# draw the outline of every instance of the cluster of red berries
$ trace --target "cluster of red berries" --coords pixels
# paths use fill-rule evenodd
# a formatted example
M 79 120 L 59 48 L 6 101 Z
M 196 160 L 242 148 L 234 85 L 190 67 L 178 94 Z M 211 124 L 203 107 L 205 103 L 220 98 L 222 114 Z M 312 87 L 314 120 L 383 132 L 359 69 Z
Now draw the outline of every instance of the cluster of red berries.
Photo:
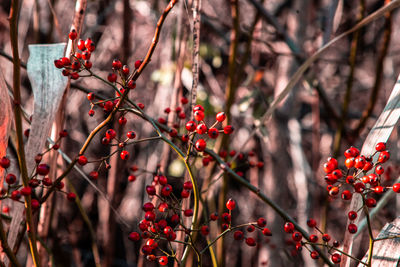
M 90 60 L 91 54 L 95 49 L 95 45 L 93 41 L 88 37 L 85 41 L 81 39 L 77 41 L 77 47 L 81 52 L 75 52 L 72 56 L 71 54 L 71 59 L 67 57 L 63 57 L 54 61 L 55 66 L 60 69 L 63 69 L 62 73 L 64 76 L 68 76 L 75 80 L 79 79 L 80 76 L 79 73 L 84 70 L 88 70 L 92 68 L 92 63 Z M 69 38 L 74 41 L 77 37 L 77 33 L 74 29 L 69 33 Z
M 297 253 L 303 249 L 303 247 L 309 250 L 312 259 L 319 259 L 319 254 L 316 250 L 312 250 L 310 244 L 318 244 L 319 239 L 318 235 L 321 235 L 322 245 L 328 248 L 328 251 L 331 255 L 331 259 L 334 264 L 340 263 L 341 259 L 341 254 L 337 252 L 331 252 L 336 251 L 335 248 L 338 248 L 340 244 L 336 239 L 330 244 L 331 239 L 330 235 L 321 231 L 317 226 L 317 222 L 313 219 L 308 219 L 307 222 L 308 227 L 316 230 L 318 234 L 310 234 L 308 241 L 303 241 L 304 237 L 300 232 L 296 231 L 294 224 L 290 222 L 286 222 L 284 226 L 284 232 L 291 234 L 291 243 L 293 242 L 295 248 L 292 252 L 292 255 L 297 255 Z
M 62 138 L 66 137 L 68 134 L 66 130 L 64 130 L 59 133 L 59 138 L 52 147 L 48 150 L 40 154 L 37 154 L 34 159 L 36 164 L 35 171 L 31 177 L 29 177 L 29 181 L 27 186 L 19 185 L 17 183 L 17 178 L 15 174 L 7 172 L 9 167 L 10 167 L 11 163 L 9 159 L 5 156 L 0 159 L 0 167 L 6 170 L 6 175 L 5 180 L 8 187 L 3 189 L 0 193 L 1 198 L 9 198 L 15 201 L 19 201 L 22 196 L 32 196 L 31 205 L 33 210 L 37 210 L 40 206 L 40 202 L 35 193 L 35 189 L 38 187 L 48 187 L 53 186 L 53 182 L 48 176 L 50 169 L 49 165 L 42 162 L 43 155 L 50 151 L 51 149 L 56 150 L 59 148 L 59 144 Z M 72 193 L 66 193 L 67 199 L 72 201 L 75 200 L 75 194 L 71 192 Z M 56 188 L 61 191 L 64 187 L 64 182 L 56 183 Z
M 382 164 L 389 160 L 391 154 L 386 149 L 386 144 L 381 142 L 376 145 L 374 155 L 368 156 L 360 155 L 360 151 L 356 147 L 351 147 L 344 152 L 345 159 L 344 164 L 346 168 L 345 170 L 339 169 L 338 162 L 335 158 L 329 158 L 323 167 L 326 174 L 325 180 L 328 185 L 327 188 L 330 196 L 334 197 L 339 195 L 341 188 L 342 190 L 340 195 L 343 200 L 351 200 L 354 193 L 360 194 L 363 197 L 364 205 L 369 208 L 376 206 L 376 200 L 372 194 L 380 195 L 390 188 L 396 193 L 400 193 L 400 183 L 393 184 L 393 186 L 383 186 L 381 177 L 384 172 Z M 357 232 L 357 226 L 351 222 L 348 226 L 348 231 L 353 234 Z M 350 211 L 348 215 L 349 219 L 354 221 L 357 217 L 357 211 Z M 373 159 L 376 154 L 379 154 L 375 163 Z

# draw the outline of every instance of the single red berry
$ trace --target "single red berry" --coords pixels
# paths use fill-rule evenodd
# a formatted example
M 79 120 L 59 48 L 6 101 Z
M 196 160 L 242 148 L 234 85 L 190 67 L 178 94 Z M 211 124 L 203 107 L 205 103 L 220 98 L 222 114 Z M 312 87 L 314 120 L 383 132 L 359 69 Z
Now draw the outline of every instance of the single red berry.
M 220 112 L 216 114 L 216 120 L 219 122 L 223 122 L 226 118 L 226 114 L 224 112 Z
M 136 83 L 132 80 L 130 80 L 127 85 L 128 85 L 128 88 L 131 89 L 135 89 L 136 87 Z
M 371 189 L 377 194 L 381 194 L 385 192 L 385 188 L 382 186 L 377 186 Z
M 12 192 L 10 198 L 15 201 L 19 200 L 21 198 L 21 194 L 19 190 L 16 190 Z
M 69 34 L 69 39 L 71 40 L 75 40 L 77 37 L 77 33 L 75 29 L 72 29 Z
M 137 60 L 134 64 L 136 70 L 137 69 L 141 66 L 142 62 L 141 60 Z
M 185 126 L 187 130 L 191 132 L 195 130 L 197 126 L 195 122 L 193 121 L 188 121 Z
M 145 220 L 148 221 L 154 221 L 156 216 L 154 212 L 150 211 L 149 211 L 145 213 Z
M 171 129 L 169 133 L 170 137 L 176 137 L 178 134 L 177 130 L 174 128 L 172 129 Z
M 143 110 L 145 107 L 145 105 L 143 103 L 139 103 L 137 104 L 139 108 Z
M 168 182 L 168 180 L 166 176 L 162 175 L 158 177 L 158 181 L 160 185 L 166 185 Z
M 191 209 L 187 209 L 184 211 L 184 215 L 187 217 L 189 217 L 193 216 L 193 210 Z
M 228 126 L 225 126 L 223 130 L 225 134 L 229 134 L 233 133 L 234 129 L 231 125 L 226 125 Z
M 194 112 L 194 116 L 195 120 L 200 121 L 202 121 L 204 119 L 205 115 L 203 111 L 199 110 L 195 111 Z
M 339 253 L 335 253 L 333 254 L 332 254 L 331 258 L 333 263 L 337 263 L 336 264 L 341 262 L 341 255 Z
M 266 236 L 272 236 L 272 232 L 269 230 L 271 229 L 265 228 L 262 230 L 263 235 Z
M 85 42 L 85 46 L 88 50 L 90 47 L 90 45 L 92 42 L 91 38 L 87 38 Z
M 120 154 L 121 159 L 124 160 L 128 160 L 129 159 L 130 153 L 128 152 L 129 151 L 123 150 Z
M 208 135 L 211 139 L 215 139 L 219 136 L 219 132 L 218 129 L 214 128 L 210 128 L 208 131 Z
M 257 220 L 257 225 L 260 227 L 265 227 L 267 223 L 267 221 L 263 218 L 262 217 Z
M 319 253 L 316 251 L 312 251 L 310 254 L 311 258 L 314 259 L 319 259 Z
M 233 236 L 235 240 L 242 240 L 244 237 L 244 235 L 242 231 L 238 230 L 236 231 L 235 231 Z
M 384 173 L 384 167 L 383 169 L 382 165 L 378 164 L 377 166 L 376 164 L 375 170 L 376 174 L 381 175 Z
M 127 119 L 123 116 L 119 118 L 118 123 L 121 125 L 125 125 L 127 123 Z
M 227 223 L 231 222 L 231 215 L 228 213 L 223 213 L 221 217 L 223 221 Z
M 345 200 L 350 200 L 352 197 L 352 193 L 348 190 L 344 190 L 341 195 L 342 199 Z
M 193 112 L 197 111 L 201 111 L 204 112 L 205 110 L 202 105 L 198 105 L 200 104 L 196 105 L 193 107 Z
M 106 132 L 106 137 L 110 139 L 114 139 L 116 136 L 116 131 L 112 129 L 108 129 Z
M 210 220 L 215 221 L 218 219 L 218 213 L 214 212 L 216 213 L 212 213 L 210 216 Z
M 339 188 L 335 186 L 333 187 L 329 190 L 329 195 L 334 196 L 338 194 L 339 192 Z
M 202 123 L 203 124 L 199 124 L 196 128 L 196 132 L 199 134 L 205 134 L 207 131 L 207 127 L 206 125 Z
M 292 235 L 292 237 L 293 241 L 298 242 L 302 239 L 302 234 L 299 232 L 294 232 Z
M 89 60 L 91 56 L 91 52 L 87 51 L 83 52 L 81 56 L 82 56 L 82 59 L 87 60 Z
M 315 243 L 318 241 L 318 236 L 313 234 L 312 236 L 311 234 L 309 238 L 310 242 Z
M 226 202 L 226 206 L 228 210 L 232 210 L 235 209 L 236 206 L 236 202 L 232 199 L 231 198 Z
M 338 246 L 339 248 L 340 244 L 336 239 L 333 243 L 333 246 L 337 248 Z
M 104 111 L 107 112 L 111 112 L 114 107 L 114 103 L 111 101 L 106 101 L 104 105 Z
M 284 231 L 287 233 L 293 233 L 294 229 L 294 227 L 293 223 L 289 222 L 286 222 L 284 226 Z
M 40 202 L 36 199 L 31 199 L 31 206 L 33 210 L 37 210 L 40 206 Z
M 256 246 L 256 241 L 253 239 L 255 238 L 249 237 L 245 239 L 245 241 L 247 245 L 252 247 Z
M 348 229 L 349 233 L 354 234 L 356 233 L 358 229 L 356 225 L 351 223 L 351 224 L 348 225 Z
M 355 211 L 350 211 L 348 214 L 348 218 L 351 220 L 355 220 L 357 217 L 357 212 Z
M 360 182 L 355 184 L 354 183 L 354 188 L 357 193 L 362 193 L 365 189 L 365 184 Z
M 88 115 L 91 117 L 93 117 L 95 113 L 95 112 L 92 108 L 90 111 L 89 109 Z
M 146 187 L 146 191 L 148 195 L 154 195 L 156 194 L 156 190 L 154 186 L 150 185 L 149 185 L 147 186 Z
M 379 152 L 381 152 L 385 150 L 386 150 L 386 143 L 382 142 L 380 142 L 376 144 L 375 150 Z
M 112 67 L 116 70 L 118 70 L 122 68 L 122 64 L 118 59 L 114 59 L 112 63 Z
M 78 164 L 82 166 L 86 165 L 88 161 L 86 157 L 83 155 L 82 155 L 78 157 Z
M 63 64 L 64 67 L 69 66 L 71 63 L 70 59 L 67 57 L 62 57 L 61 60 Z
M 52 184 L 52 180 L 50 178 L 46 177 L 42 180 L 43 185 L 47 186 L 51 186 Z
M 354 157 L 350 157 L 346 159 L 345 162 L 345 166 L 349 169 L 353 167 L 354 167 L 355 163 L 355 159 Z
M 246 229 L 248 232 L 254 232 L 255 230 L 255 226 L 251 225 L 248 225 Z
M 89 47 L 87 47 L 88 51 L 93 52 L 95 50 L 95 46 L 94 42 L 91 42 L 89 45 Z
M 179 215 L 175 214 L 173 214 L 170 219 L 170 220 L 173 225 L 177 225 L 180 221 L 180 219 Z
M 72 192 L 71 192 L 67 194 L 67 199 L 70 201 L 75 201 L 76 195 Z
M 132 139 L 134 139 L 136 137 L 136 133 L 133 131 L 129 131 L 127 134 L 127 138 Z
M 128 237 L 130 239 L 128 240 L 134 241 L 135 241 L 135 242 L 140 240 L 140 234 L 136 232 L 131 232 Z
M 78 49 L 82 51 L 86 50 L 85 44 L 84 40 L 80 39 L 77 44 Z
M 29 187 L 34 188 L 38 187 L 40 183 L 40 181 L 38 179 L 34 178 L 30 180 L 29 181 L 28 183 Z
M 109 73 L 107 77 L 107 78 L 109 82 L 114 83 L 117 79 L 117 75 L 114 73 Z
M 23 187 L 20 191 L 22 195 L 26 196 L 31 195 L 32 192 L 32 188 L 29 186 L 25 187 Z
M 10 165 L 10 160 L 8 158 L 4 156 L 4 158 L 3 156 L 0 160 L 0 166 L 3 168 L 7 169 Z
M 390 153 L 387 151 L 383 151 L 379 154 L 378 161 L 379 163 L 383 163 L 390 159 Z
M 400 183 L 396 183 L 392 185 L 394 186 L 392 188 L 394 192 L 399 193 L 400 193 Z
M 42 176 L 48 175 L 48 174 L 50 170 L 50 166 L 46 164 L 39 164 L 36 169 L 36 172 L 40 175 L 44 175 Z
M 89 177 L 93 180 L 97 180 L 99 175 L 99 173 L 97 171 L 93 171 L 89 173 Z
M 181 97 L 180 101 L 182 105 L 188 104 L 189 100 L 185 97 Z
M 324 242 L 329 242 L 331 239 L 330 235 L 328 234 L 323 234 L 322 238 Z
M 70 75 L 71 79 L 76 80 L 80 77 L 78 73 L 76 72 L 71 72 Z
M 145 212 L 149 211 L 153 211 L 155 207 L 154 207 L 153 203 L 149 202 L 145 202 L 147 203 L 144 203 L 142 208 Z
M 373 198 L 367 198 L 365 202 L 366 206 L 370 208 L 375 207 L 376 205 L 376 200 Z
M 188 181 L 183 184 L 183 188 L 187 190 L 192 190 L 193 189 L 193 185 L 191 181 Z
M 315 219 L 310 218 L 310 219 L 307 220 L 307 225 L 312 228 L 316 227 L 317 224 Z
M 364 156 L 358 156 L 355 158 L 355 162 L 354 167 L 358 169 L 362 169 L 364 166 L 366 162 L 366 160 Z
M 172 186 L 168 184 L 167 184 L 162 188 L 161 193 L 161 195 L 165 197 L 169 196 L 172 192 Z
M 55 67 L 60 69 L 64 67 L 63 62 L 60 60 L 54 60 L 54 63 Z
M 158 260 L 158 261 L 160 265 L 164 266 L 168 264 L 168 257 L 166 256 L 161 256 Z
M 136 180 L 136 176 L 134 175 L 129 175 L 128 178 L 129 183 L 130 182 L 134 182 Z
M 204 139 L 200 139 L 196 141 L 195 146 L 196 150 L 200 152 L 204 151 L 206 147 L 206 141 Z
M 346 177 L 346 183 L 350 184 L 354 184 L 355 181 L 353 176 L 350 175 Z

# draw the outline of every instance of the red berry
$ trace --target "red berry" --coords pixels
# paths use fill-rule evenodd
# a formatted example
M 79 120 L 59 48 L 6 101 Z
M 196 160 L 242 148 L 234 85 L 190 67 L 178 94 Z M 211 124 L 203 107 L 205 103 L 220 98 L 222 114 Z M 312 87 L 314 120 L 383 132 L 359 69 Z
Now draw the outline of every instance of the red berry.
M 257 220 L 257 225 L 260 227 L 265 227 L 267 223 L 267 221 L 263 218 L 262 217 Z
M 99 173 L 97 171 L 93 171 L 89 173 L 89 177 L 93 180 L 97 180 L 99 175 Z
M 78 157 L 78 164 L 82 166 L 86 165 L 88 161 L 86 157 L 83 155 L 82 155 Z
M 16 181 L 16 176 L 14 174 L 10 173 L 6 175 L 6 183 L 10 185 L 15 183 Z
M 43 185 L 47 186 L 51 186 L 52 184 L 52 180 L 50 178 L 46 177 L 42 180 Z
M 215 221 L 218 219 L 218 214 L 216 213 L 212 213 L 210 216 L 210 220 Z
M 294 241 L 299 242 L 302 238 L 302 234 L 299 232 L 294 232 L 292 235 L 293 242 Z
M 19 190 L 16 190 L 12 192 L 10 198 L 15 201 L 19 200 L 21 196 L 21 194 Z
M 350 211 L 348 214 L 348 218 L 351 220 L 355 220 L 357 217 L 357 212 L 355 211 Z
M 219 135 L 219 131 L 215 128 L 210 128 L 208 131 L 208 136 L 212 139 L 216 139 Z
M 158 177 L 158 181 L 160 185 L 166 185 L 168 182 L 168 180 L 166 176 L 162 175 Z
M 60 69 L 64 67 L 62 66 L 64 66 L 62 61 L 60 60 L 54 60 L 54 63 L 55 67 Z
M 193 216 L 193 210 L 192 209 L 188 209 L 184 211 L 184 215 L 187 217 L 189 217 Z
M 116 133 L 115 130 L 111 129 L 108 129 L 106 132 L 106 137 L 110 139 L 114 139 L 116 137 Z
M 356 225 L 351 223 L 351 224 L 348 225 L 348 230 L 351 234 L 355 234 L 356 233 L 358 228 L 357 227 Z
M 182 97 L 180 100 L 181 104 L 185 105 L 186 104 L 190 101 L 185 97 Z
M 381 194 L 385 192 L 385 188 L 382 186 L 377 186 L 371 189 L 377 194 Z
M 125 64 L 122 68 L 122 72 L 124 75 L 128 75 L 129 73 L 129 67 L 126 65 Z
M 360 182 L 355 184 L 354 183 L 354 188 L 357 193 L 361 193 L 363 192 L 365 188 L 365 184 Z
M 318 240 L 318 236 L 313 234 L 312 236 L 311 234 L 309 238 L 310 242 L 316 243 Z
M 285 223 L 284 227 L 284 231 L 287 233 L 293 233 L 294 229 L 294 227 L 293 223 L 289 222 Z
M 89 38 L 87 38 L 85 42 L 85 46 L 88 50 L 89 49 L 92 42 L 93 41 Z
M 84 40 L 80 39 L 77 44 L 78 49 L 82 51 L 86 50 L 85 44 Z
M 185 126 L 187 130 L 191 132 L 195 130 L 197 125 L 196 124 L 194 121 L 188 121 Z
M 26 196 L 31 195 L 32 192 L 32 188 L 29 186 L 25 187 L 23 187 L 20 191 L 22 195 Z
M 380 175 L 384 173 L 384 167 L 383 169 L 382 165 L 378 164 L 375 168 L 375 170 L 376 174 Z
M 354 167 L 358 169 L 362 169 L 364 166 L 366 162 L 366 160 L 364 156 L 358 156 L 355 158 L 355 162 Z
M 130 153 L 128 152 L 129 151 L 123 150 L 120 154 L 121 159 L 124 160 L 128 160 L 129 159 Z
M 127 123 L 127 119 L 123 116 L 119 118 L 118 123 L 121 125 L 125 125 Z
M 169 196 L 172 192 L 172 186 L 168 184 L 167 184 L 162 188 L 161 193 L 161 195 L 165 197 Z
M 226 125 L 228 126 L 225 126 L 223 130 L 225 134 L 231 134 L 234 130 L 234 128 L 230 125 Z
M 228 210 L 232 210 L 235 209 L 236 206 L 236 202 L 232 199 L 231 198 L 226 202 L 226 206 Z
M 153 211 L 149 211 L 145 213 L 145 220 L 148 221 L 154 221 L 156 216 L 154 212 Z
M 0 166 L 3 168 L 7 169 L 10 165 L 10 160 L 8 158 L 4 156 L 4 158 L 3 156 L 0 160 Z
M 341 255 L 339 253 L 336 253 L 332 254 L 331 258 L 333 263 L 340 263 L 341 261 Z
M 388 161 L 390 157 L 390 153 L 387 151 L 383 151 L 379 154 L 378 161 L 379 163 L 383 163 L 387 161 L 387 159 Z
M 128 240 L 135 241 L 139 241 L 140 239 L 140 234 L 136 232 L 131 232 L 128 237 L 130 239 Z
M 375 207 L 376 205 L 376 200 L 373 198 L 367 198 L 365 202 L 366 206 L 370 208 Z
M 90 117 L 94 116 L 95 112 L 95 111 L 91 109 L 92 110 L 89 110 L 88 114 Z
M 376 148 L 375 146 L 376 151 L 381 152 L 385 150 L 386 150 L 386 143 L 382 142 L 378 142 L 380 143 L 376 144 Z
M 139 108 L 143 110 L 145 107 L 145 105 L 143 103 L 139 103 L 137 104 Z
M 205 150 L 206 146 L 206 141 L 204 139 L 200 139 L 196 141 L 195 146 L 196 150 L 201 152 Z
M 136 180 L 136 176 L 134 175 L 129 175 L 128 178 L 129 183 L 130 182 L 134 182 Z
M 112 67 L 116 70 L 118 70 L 122 68 L 122 64 L 119 60 L 115 59 L 114 59 L 112 63 Z
M 89 60 L 91 56 L 91 53 L 88 51 L 86 51 L 82 53 L 82 59 L 87 60 Z
M 269 230 L 271 229 L 265 228 L 262 230 L 263 235 L 266 236 L 272 236 L 272 232 Z
M 174 128 L 172 129 L 171 129 L 169 133 L 170 137 L 176 137 L 178 134 L 177 130 Z
M 71 192 L 67 194 L 67 199 L 70 201 L 75 201 L 76 195 L 72 192 Z
M 184 135 L 183 134 L 181 138 L 182 142 L 184 142 L 185 143 L 189 141 L 189 136 L 185 134 Z
M 255 242 L 254 238 L 248 237 L 245 241 L 247 245 L 252 247 L 256 246 L 256 240 Z
M 341 196 L 343 200 L 350 200 L 352 198 L 352 194 L 349 190 L 345 190 L 343 191 Z
M 72 29 L 69 34 L 69 39 L 74 40 L 77 38 L 77 33 L 75 29 Z
M 40 164 L 39 166 L 38 164 L 36 171 L 39 175 L 43 175 L 44 176 L 48 174 L 50 170 L 50 166 L 46 164 Z
M 109 73 L 107 77 L 107 78 L 109 82 L 114 83 L 117 79 L 117 75 L 114 73 Z
M 227 223 L 231 222 L 231 215 L 228 213 L 223 213 L 221 217 L 223 221 Z
M 63 64 L 63 66 L 69 66 L 71 63 L 69 58 L 67 57 L 62 57 L 61 60 Z
M 239 230 L 235 231 L 233 236 L 235 240 L 242 240 L 244 236 L 243 232 Z
M 146 191 L 148 195 L 154 195 L 156 194 L 156 190 L 154 186 L 146 186 Z
M 322 238 L 324 242 L 329 242 L 331 238 L 329 234 L 323 234 Z
M 250 226 L 247 226 L 246 230 L 249 232 L 254 232 L 255 231 L 255 227 L 252 225 L 248 225 Z
M 345 162 L 345 166 L 349 169 L 353 167 L 354 167 L 355 163 L 355 159 L 354 157 L 350 157 L 346 159 Z
M 145 212 L 149 211 L 153 211 L 155 207 L 154 206 L 151 202 L 147 202 L 145 203 L 144 203 L 142 208 Z
M 161 256 L 158 261 L 160 265 L 164 266 L 168 264 L 168 257 L 166 256 Z
M 128 85 L 128 88 L 133 89 L 137 88 L 136 87 L 136 83 L 132 80 L 130 80 L 127 85 Z
M 104 110 L 107 112 L 111 112 L 114 106 L 114 103 L 111 101 L 106 101 L 104 105 Z
M 40 202 L 39 201 L 35 199 L 31 199 L 31 206 L 33 210 L 37 210 L 40 206 Z
M 198 110 L 194 112 L 194 116 L 195 120 L 200 121 L 202 121 L 204 119 L 205 115 L 203 111 L 199 110 Z
M 399 193 L 400 193 L 400 183 L 396 183 L 392 185 L 394 186 L 392 188 L 394 192 Z
M 224 112 L 220 112 L 216 114 L 216 120 L 219 122 L 223 122 L 226 118 L 226 114 Z
M 183 184 L 183 188 L 187 190 L 192 190 L 193 189 L 193 185 L 191 181 L 188 181 Z
M 319 259 L 319 253 L 316 251 L 312 251 L 310 254 L 311 258 L 314 259 Z
M 136 70 L 137 69 L 141 66 L 142 62 L 141 60 L 137 60 L 134 64 Z
M 307 225 L 312 228 L 316 227 L 317 223 L 316 224 L 316 220 L 315 220 L 311 218 L 307 220 Z
M 196 132 L 201 135 L 201 134 L 205 134 L 207 131 L 207 127 L 206 125 L 202 123 L 203 124 L 199 124 L 196 128 Z

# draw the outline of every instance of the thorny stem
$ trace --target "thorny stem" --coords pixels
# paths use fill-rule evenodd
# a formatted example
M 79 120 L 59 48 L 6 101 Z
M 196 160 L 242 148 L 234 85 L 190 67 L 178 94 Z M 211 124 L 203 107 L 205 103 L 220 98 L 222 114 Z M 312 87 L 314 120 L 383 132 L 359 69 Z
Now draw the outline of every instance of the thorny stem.
M 21 172 L 22 182 L 24 186 L 28 186 L 29 178 L 26 163 L 23 139 L 21 99 L 20 86 L 20 61 L 18 47 L 18 18 L 19 0 L 12 0 L 9 19 L 10 27 L 10 36 L 13 58 L 13 86 L 14 108 L 14 113 L 17 141 L 17 153 L 20 172 Z M 27 231 L 32 258 L 33 262 L 36 267 L 41 266 L 36 242 L 36 231 L 32 216 L 31 197 L 30 195 L 25 197 L 25 203 Z

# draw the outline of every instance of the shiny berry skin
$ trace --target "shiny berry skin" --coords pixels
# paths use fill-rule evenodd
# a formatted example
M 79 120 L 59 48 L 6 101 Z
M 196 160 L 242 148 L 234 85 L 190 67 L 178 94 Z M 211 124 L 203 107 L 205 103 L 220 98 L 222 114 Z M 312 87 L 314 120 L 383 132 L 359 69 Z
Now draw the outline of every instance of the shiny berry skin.
M 130 80 L 127 85 L 129 89 L 135 89 L 136 87 L 136 83 L 132 80 Z
M 75 40 L 77 37 L 77 33 L 75 29 L 72 29 L 69 34 L 69 39 L 71 40 Z
M 71 63 L 70 59 L 68 57 L 64 57 L 62 58 L 61 59 L 61 60 L 63 64 L 63 66 L 69 66 Z
M 146 191 L 148 195 L 154 195 L 156 194 L 156 190 L 154 186 L 149 185 L 147 186 L 146 187 Z
M 167 256 L 162 256 L 158 259 L 158 263 L 163 266 L 167 265 L 168 264 L 168 260 Z
M 366 206 L 370 208 L 375 207 L 376 205 L 376 200 L 373 198 L 367 198 L 365 202 Z
M 88 162 L 87 158 L 83 155 L 82 155 L 78 157 L 78 164 L 82 166 L 86 165 Z
M 352 193 L 348 190 L 344 190 L 341 195 L 342 199 L 345 200 L 350 200 L 352 197 Z
M 67 194 L 67 199 L 72 202 L 73 201 L 75 201 L 76 197 L 76 195 L 72 192 L 71 192 Z
M 349 169 L 353 167 L 354 167 L 355 163 L 355 158 L 353 157 L 349 157 L 351 158 L 347 158 L 345 161 L 345 166 Z
M 144 215 L 146 221 L 154 221 L 156 216 L 154 212 L 153 211 L 149 211 L 145 213 L 145 217 Z
M 292 235 L 293 242 L 294 241 L 299 242 L 302 238 L 302 234 L 299 232 L 294 232 Z
M 336 253 L 332 254 L 331 258 L 332 262 L 336 264 L 341 262 L 341 255 L 339 253 Z
M 346 177 L 346 183 L 350 184 L 354 184 L 355 181 L 353 176 L 350 175 Z
M 226 118 L 226 114 L 224 112 L 220 112 L 216 114 L 216 120 L 219 122 L 223 122 Z
M 317 223 L 315 222 L 317 221 L 311 218 L 307 220 L 307 225 L 311 228 L 312 228 L 316 227 Z
M 329 191 L 329 195 L 334 196 L 338 194 L 339 192 L 339 188 L 335 186 L 336 187 L 332 187 Z
M 189 100 L 185 97 L 183 97 L 180 99 L 180 103 L 183 105 L 184 105 L 188 104 Z
M 203 111 L 198 110 L 194 112 L 194 116 L 195 120 L 200 121 L 202 121 L 204 119 L 205 115 Z
M 384 168 L 382 167 L 383 166 L 379 164 L 375 167 L 375 171 L 377 175 L 382 175 L 384 172 Z
M 127 119 L 126 118 L 122 116 L 122 117 L 119 118 L 118 123 L 121 125 L 125 125 L 127 123 Z
M 318 240 L 318 236 L 314 234 L 312 236 L 311 234 L 309 238 L 310 242 L 316 243 Z
M 358 169 L 362 169 L 364 166 L 366 162 L 366 160 L 364 156 L 358 156 L 355 158 L 355 162 L 354 167 Z
M 10 185 L 15 183 L 16 181 L 16 176 L 14 174 L 10 173 L 6 175 L 6 183 Z
M 115 130 L 111 129 L 108 129 L 106 132 L 106 137 L 111 140 L 115 138 L 116 137 L 116 133 Z
M 236 202 L 232 199 L 231 198 L 226 202 L 226 206 L 228 210 L 232 210 L 235 209 L 236 206 Z
M 185 143 L 189 141 L 189 136 L 185 134 L 183 136 L 182 134 L 181 141 Z
M 54 63 L 55 67 L 60 69 L 64 67 L 62 66 L 64 66 L 62 61 L 60 60 L 54 60 Z
M 114 103 L 111 101 L 106 101 L 104 105 L 104 111 L 109 112 L 111 112 L 114 106 Z
M 339 248 L 340 244 L 336 239 L 333 243 L 333 246 L 337 248 L 338 246 Z
M 234 129 L 231 125 L 228 125 L 224 127 L 223 130 L 225 134 L 229 134 L 233 133 Z
M 93 180 L 97 180 L 99 176 L 99 173 L 97 171 L 93 171 L 89 173 L 89 177 Z
M 137 104 L 140 109 L 143 110 L 145 107 L 146 106 L 142 103 L 139 103 Z
M 134 64 L 136 70 L 137 69 L 141 66 L 142 62 L 141 60 L 137 60 Z
M 196 150 L 200 152 L 204 151 L 206 147 L 206 141 L 204 139 L 200 139 L 196 141 L 195 146 Z
M 122 68 L 122 64 L 119 60 L 115 59 L 114 59 L 112 63 L 112 67 L 116 70 L 118 70 Z
M 259 218 L 257 221 L 257 225 L 260 227 L 265 227 L 267 223 L 267 221 L 263 218 Z
M 131 232 L 128 237 L 129 240 L 134 241 L 135 241 L 135 242 L 140 240 L 140 234 L 136 232 Z
M 144 203 L 142 208 L 145 212 L 149 211 L 153 211 L 155 207 L 154 207 L 153 203 L 149 202 L 145 202 L 147 203 Z
M 21 194 L 19 190 L 16 190 L 12 192 L 10 198 L 15 201 L 19 200 L 21 198 Z
M 203 107 L 204 106 L 197 104 L 199 105 L 195 105 L 193 108 L 193 112 L 197 111 L 201 111 L 204 112 L 205 111 Z
M 311 258 L 314 259 L 319 259 L 319 253 L 316 251 L 312 251 L 310 254 Z
M 21 189 L 20 191 L 23 196 L 27 196 L 32 194 L 32 188 L 28 186 L 26 187 L 21 188 Z
M 373 193 L 380 194 L 381 194 L 385 192 L 385 188 L 382 186 L 377 186 L 371 189 L 375 192 Z
M 272 233 L 269 228 L 265 228 L 261 230 L 263 231 L 262 232 L 264 236 L 272 236 Z
M 128 151 L 124 150 L 122 152 L 121 150 L 120 157 L 122 160 L 128 160 L 130 155 L 130 153 Z
M 351 220 L 355 220 L 357 217 L 357 212 L 355 211 L 350 211 L 348 214 L 348 218 Z
M 284 231 L 287 233 L 293 233 L 294 229 L 294 227 L 293 223 L 289 222 L 285 223 L 284 227 Z
M 43 178 L 42 182 L 44 186 L 51 186 L 53 182 L 52 181 L 50 178 L 46 177 L 44 178 Z
M 203 225 L 202 227 L 201 225 L 200 231 L 203 236 L 207 236 L 209 234 L 210 230 L 208 226 L 207 225 Z
M 221 217 L 223 221 L 228 223 L 231 222 L 231 216 L 230 214 L 225 212 L 226 213 L 223 213 Z
M 7 169 L 10 165 L 10 160 L 6 157 L 5 156 L 1 158 L 0 161 L 0 166 L 5 169 Z
M 82 59 L 87 60 L 89 60 L 91 56 L 91 53 L 88 51 L 86 51 L 82 53 Z
M 390 159 L 390 153 L 387 151 L 383 151 L 379 154 L 378 161 L 379 163 L 383 163 Z
M 248 225 L 246 229 L 248 233 L 249 232 L 254 232 L 255 231 L 255 227 L 252 225 Z
M 376 151 L 381 152 L 385 150 L 386 150 L 386 143 L 382 142 L 378 142 L 380 143 L 376 144 L 375 149 Z
M 365 184 L 360 182 L 355 184 L 354 183 L 354 188 L 357 193 L 362 193 L 365 189 Z
M 50 170 L 50 166 L 46 164 L 41 164 L 37 166 L 36 171 L 39 175 L 44 175 L 42 176 L 48 175 L 48 174 Z
M 242 240 L 244 237 L 244 235 L 242 231 L 238 230 L 236 231 L 235 231 L 233 236 L 235 240 Z
M 129 131 L 126 136 L 128 137 L 126 138 L 133 139 L 136 137 L 136 133 L 133 131 Z
M 208 135 L 211 139 L 215 139 L 219 136 L 219 132 L 218 129 L 214 128 L 210 128 L 208 131 Z
M 356 233 L 358 229 L 356 225 L 351 223 L 351 224 L 348 225 L 348 229 L 349 233 L 354 234 Z
M 192 209 L 188 209 L 184 211 L 184 215 L 187 217 L 189 217 L 193 216 L 193 210 Z
M 89 109 L 88 115 L 91 117 L 93 117 L 95 113 L 95 112 L 92 108 L 90 111 Z
M 172 192 L 172 186 L 168 184 L 167 184 L 162 188 L 161 193 L 161 195 L 165 197 L 169 196 Z
M 393 184 L 392 190 L 397 193 L 400 193 L 400 183 L 397 183 Z
M 206 125 L 202 123 L 203 124 L 199 124 L 196 128 L 196 132 L 201 135 L 201 134 L 205 134 L 207 131 L 207 127 Z

